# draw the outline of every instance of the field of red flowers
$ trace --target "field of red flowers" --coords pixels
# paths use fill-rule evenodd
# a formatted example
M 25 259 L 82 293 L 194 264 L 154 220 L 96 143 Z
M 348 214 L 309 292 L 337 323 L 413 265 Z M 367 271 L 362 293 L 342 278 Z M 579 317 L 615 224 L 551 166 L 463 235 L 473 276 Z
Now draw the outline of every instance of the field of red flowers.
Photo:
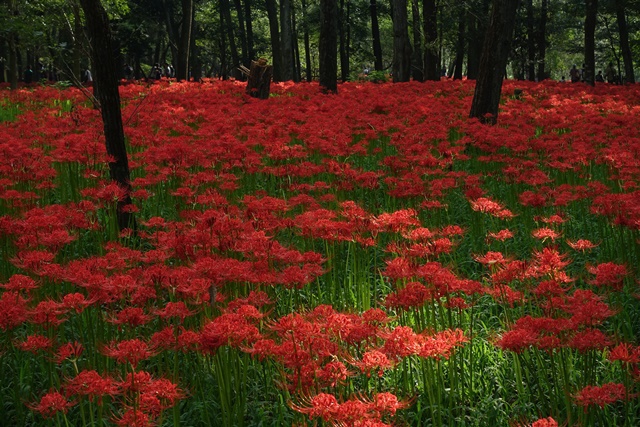
M 136 229 L 119 232 L 114 211 L 122 190 L 110 182 L 100 116 L 79 90 L 50 87 L 0 91 L 0 421 L 17 426 L 457 426 L 638 426 L 640 414 L 640 86 L 624 86 L 505 82 L 499 125 L 491 128 L 467 119 L 474 82 L 384 84 L 344 83 L 338 95 L 321 95 L 316 84 L 276 85 L 270 100 L 247 98 L 242 83 L 213 81 L 197 84 L 122 85 L 123 111 L 131 166 Z

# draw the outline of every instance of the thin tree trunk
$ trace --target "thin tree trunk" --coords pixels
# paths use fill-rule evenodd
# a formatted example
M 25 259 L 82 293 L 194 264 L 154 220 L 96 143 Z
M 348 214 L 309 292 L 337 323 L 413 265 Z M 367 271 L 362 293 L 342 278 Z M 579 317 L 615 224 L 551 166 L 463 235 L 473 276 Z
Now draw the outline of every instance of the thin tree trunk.
M 244 17 L 246 21 L 246 27 L 247 49 L 249 61 L 253 60 L 255 56 L 255 52 L 253 30 L 252 23 L 251 4 L 250 0 L 244 0 Z
M 487 26 L 484 17 L 489 15 L 489 0 L 481 0 L 479 8 L 480 10 L 476 12 L 468 11 L 467 14 L 469 24 L 468 29 L 468 45 L 467 68 L 467 78 L 475 80 L 478 74 L 480 59 L 484 43 L 485 34 Z
M 536 53 L 535 46 L 534 23 L 534 17 L 533 0 L 527 0 L 527 55 L 528 53 L 527 62 L 527 68 L 528 80 L 535 81 L 535 57 Z
M 185 80 L 189 80 L 189 60 L 191 43 L 191 39 L 193 16 L 193 9 L 194 5 L 193 0 L 182 0 L 182 21 L 180 38 L 180 42 L 178 48 L 178 54 L 176 70 L 176 78 L 178 81 Z
M 8 79 L 10 84 L 10 88 L 13 90 L 17 89 L 18 85 L 18 66 L 17 49 L 17 45 L 16 41 L 17 37 L 15 30 L 11 29 L 8 35 L 8 50 L 9 74 Z M 16 16 L 18 13 L 16 0 L 9 0 L 9 9 L 8 11 L 10 16 Z
M 311 62 L 310 45 L 310 39 L 308 27 L 307 16 L 307 6 L 305 0 L 301 0 L 302 11 L 303 17 L 303 24 L 305 59 L 305 66 L 306 72 L 305 74 L 307 82 L 312 82 L 312 66 Z
M 341 69 L 341 81 L 344 82 L 348 81 L 349 66 L 348 62 L 346 40 L 346 32 L 348 25 L 345 14 L 345 0 L 340 0 L 339 15 L 338 23 L 339 41 L 340 71 Z
M 237 67 L 240 65 L 240 58 L 238 52 L 234 33 L 233 22 L 231 17 L 229 0 L 220 0 L 220 6 L 221 12 L 224 16 L 224 20 L 223 29 L 226 25 L 226 32 L 228 36 L 228 40 L 230 51 L 232 63 L 229 71 L 232 76 L 238 77 Z
M 518 0 L 493 0 L 492 8 L 489 25 L 485 37 L 476 85 L 470 113 L 470 118 L 477 118 L 485 124 L 495 124 L 497 120 L 499 103 L 503 79 L 508 58 L 518 4 Z
M 294 74 L 294 61 L 293 46 L 291 22 L 291 0 L 280 0 L 280 20 L 281 30 L 280 34 L 282 58 L 282 81 L 288 81 L 293 80 Z
M 620 37 L 620 47 L 625 69 L 625 79 L 626 83 L 635 83 L 634 67 L 633 66 L 632 53 L 630 47 L 628 30 L 625 12 L 625 4 L 624 0 L 615 0 L 616 13 L 618 26 Z
M 299 46 L 298 27 L 295 10 L 292 10 L 291 19 L 293 43 L 294 65 L 294 82 L 299 83 L 301 80 L 301 64 Z
M 321 21 L 320 26 L 319 55 L 319 83 L 322 91 L 328 93 L 337 93 L 337 0 L 320 0 Z
M 538 47 L 538 71 L 537 73 L 539 81 L 541 81 L 547 78 L 546 65 L 546 50 L 547 44 L 546 29 L 548 10 L 548 0 L 541 0 L 541 5 L 540 24 L 538 34 L 538 39 L 537 43 Z
M 461 5 L 458 26 L 458 30 L 456 48 L 456 54 L 455 59 L 453 76 L 454 80 L 461 80 L 463 75 L 462 71 L 463 67 L 465 47 L 466 8 Z
M 234 5 L 238 19 L 239 29 L 239 35 L 241 46 L 241 56 L 242 64 L 246 67 L 250 66 L 250 62 L 245 27 L 244 11 L 240 0 L 234 0 Z
M 120 187 L 122 194 L 117 203 L 117 218 L 118 226 L 121 231 L 127 228 L 135 230 L 135 218 L 125 207 L 131 204 L 130 194 L 131 190 L 129 167 L 124 135 L 117 78 L 118 72 L 113 49 L 109 20 L 100 0 L 79 0 L 85 15 L 87 31 L 91 48 L 91 57 L 95 74 L 94 85 L 97 89 L 97 95 L 103 122 L 107 154 L 113 159 L 109 162 L 110 177 Z
M 179 43 L 178 36 L 176 29 L 176 25 L 174 21 L 173 8 L 171 3 L 167 3 L 167 0 L 163 0 L 163 8 L 165 12 L 165 24 L 167 29 L 167 33 L 169 41 L 169 46 L 171 50 L 173 60 L 176 64 L 179 56 L 178 47 Z M 158 28 L 157 41 L 157 46 L 156 53 L 152 62 L 154 63 L 159 62 L 159 51 L 163 35 Z
M 378 18 L 377 4 L 376 0 L 370 0 L 370 11 L 371 19 L 372 37 L 373 43 L 374 65 L 374 69 L 377 71 L 383 71 L 382 51 Z
M 392 76 L 393 82 L 409 82 L 411 75 L 411 62 L 412 56 L 411 47 L 408 34 L 407 13 L 407 0 L 393 0 L 393 24 L 394 46 L 393 59 Z
M 276 0 L 267 0 L 265 1 L 269 24 L 273 62 L 273 81 L 283 81 L 282 59 L 282 55 L 278 19 Z
M 586 10 L 584 32 L 585 36 L 584 45 L 585 69 L 583 78 L 585 83 L 594 86 L 595 84 L 595 31 L 597 20 L 597 9 L 598 5 L 597 0 L 585 0 Z
M 429 80 L 436 81 L 440 80 L 440 69 L 437 41 L 438 41 L 437 26 L 437 15 L 436 0 L 423 0 L 423 16 L 425 40 L 425 56 L 424 60 L 425 80 Z
M 413 42 L 412 65 L 412 76 L 415 81 L 421 82 L 424 80 L 423 65 L 423 57 L 422 40 L 421 27 L 422 27 L 418 2 L 418 0 L 411 0 L 412 14 L 412 32 Z

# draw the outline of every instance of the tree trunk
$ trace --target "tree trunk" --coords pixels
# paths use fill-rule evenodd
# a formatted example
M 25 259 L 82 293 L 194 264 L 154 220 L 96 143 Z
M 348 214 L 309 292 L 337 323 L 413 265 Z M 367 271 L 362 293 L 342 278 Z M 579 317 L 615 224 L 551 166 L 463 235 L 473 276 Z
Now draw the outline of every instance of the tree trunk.
M 634 67 L 633 66 L 632 54 L 629 42 L 629 37 L 625 12 L 625 4 L 624 0 L 615 0 L 616 13 L 618 26 L 620 37 L 620 47 L 625 69 L 625 83 L 635 83 Z
M 110 177 L 121 189 L 124 195 L 117 201 L 117 218 L 118 226 L 121 231 L 127 228 L 135 230 L 135 217 L 124 208 L 131 204 L 130 191 L 131 193 L 130 175 L 122 121 L 117 75 L 118 71 L 113 48 L 109 20 L 100 0 L 79 0 L 85 14 L 87 34 L 89 38 L 94 72 L 94 84 L 96 88 L 103 123 L 107 153 L 111 159 L 109 163 Z
M 266 59 L 262 58 L 257 61 L 252 61 L 246 89 L 246 93 L 253 97 L 261 99 L 268 99 L 270 92 L 270 84 L 272 76 L 272 66 L 267 64 Z
M 249 61 L 253 60 L 255 56 L 254 38 L 253 33 L 251 8 L 251 4 L 250 0 L 244 0 L 244 17 L 246 21 L 246 31 L 247 45 L 248 57 Z
M 424 60 L 425 80 L 440 81 L 440 65 L 437 42 L 438 41 L 437 26 L 437 15 L 436 0 L 423 0 L 423 16 L 425 40 L 425 55 Z
M 321 14 L 319 48 L 319 84 L 323 92 L 337 93 L 337 0 L 320 0 L 320 10 Z
M 534 17 L 533 0 L 527 0 L 527 59 L 527 68 L 528 80 L 535 81 L 535 60 L 536 52 L 535 45 L 534 22 Z
M 294 62 L 293 45 L 291 21 L 291 0 L 280 0 L 280 20 L 281 30 L 280 34 L 282 58 L 282 81 L 291 81 L 294 77 Z
M 236 12 L 238 20 L 239 37 L 241 44 L 241 62 L 245 67 L 250 65 L 251 58 L 249 56 L 245 26 L 244 11 L 240 0 L 234 0 L 234 5 Z
M 411 0 L 412 12 L 412 32 L 413 42 L 412 65 L 412 76 L 415 81 L 421 82 L 424 80 L 423 65 L 423 53 L 422 44 L 421 23 L 418 0 Z
M 548 0 L 542 0 L 541 5 L 540 24 L 538 34 L 538 39 L 537 43 L 538 47 L 538 71 L 537 73 L 539 81 L 541 81 L 547 78 L 547 73 L 545 69 L 546 53 L 547 42 L 546 33 L 546 29 L 548 10 Z
M 9 74 L 8 79 L 10 84 L 10 88 L 13 90 L 17 89 L 18 85 L 18 69 L 17 46 L 16 40 L 17 36 L 14 29 L 10 29 L 8 36 L 8 56 L 9 68 L 8 70 Z M 18 13 L 16 0 L 9 0 L 9 16 L 16 16 Z
M 349 77 L 349 59 L 347 55 L 346 34 L 347 29 L 349 24 L 347 20 L 349 16 L 346 16 L 345 5 L 345 0 L 340 0 L 339 17 L 338 23 L 339 39 L 339 53 L 340 59 L 341 81 L 344 82 L 348 81 Z
M 453 76 L 454 80 L 461 80 L 463 75 L 464 52 L 465 50 L 465 27 L 466 7 L 460 7 L 460 13 L 459 15 L 458 30 L 456 48 L 456 52 L 454 70 Z
M 311 70 L 312 66 L 311 62 L 310 45 L 310 39 L 308 27 L 307 9 L 306 0 L 301 0 L 302 13 L 303 17 L 303 24 L 305 59 L 305 74 L 307 83 L 312 81 L 312 74 Z
M 382 71 L 383 69 L 382 52 L 378 19 L 377 4 L 376 0 L 370 0 L 370 11 L 371 19 L 372 37 L 373 43 L 374 65 L 374 69 L 377 71 Z
M 239 77 L 239 73 L 237 68 L 240 64 L 240 56 L 239 56 L 235 39 L 233 28 L 233 22 L 231 17 L 229 0 L 221 0 L 219 1 L 221 12 L 224 17 L 224 22 L 222 25 L 224 29 L 226 25 L 226 32 L 228 36 L 228 40 L 231 56 L 232 63 L 230 67 L 230 71 L 231 75 L 235 77 Z
M 292 10 L 292 31 L 293 43 L 294 65 L 294 82 L 299 83 L 301 80 L 301 63 L 300 56 L 298 31 L 298 27 L 295 10 Z
M 473 11 L 467 11 L 468 23 L 468 45 L 467 68 L 467 78 L 475 80 L 477 77 L 480 64 L 480 57 L 482 52 L 487 25 L 486 24 L 485 17 L 489 15 L 488 10 L 489 3 L 488 0 L 480 0 L 480 5 L 478 6 L 479 12 Z
M 407 0 L 393 0 L 393 25 L 394 45 L 392 75 L 393 82 L 409 82 L 411 75 L 411 47 L 408 34 L 407 13 Z
M 595 31 L 597 20 L 597 0 L 586 0 L 585 4 L 586 6 L 586 11 L 584 29 L 585 38 L 584 43 L 584 48 L 585 66 L 583 78 L 584 82 L 592 86 L 596 85 L 595 84 Z
M 176 78 L 178 81 L 185 80 L 189 81 L 189 56 L 191 44 L 191 39 L 193 16 L 193 9 L 194 5 L 193 0 L 182 0 L 182 22 L 180 32 L 180 38 L 178 48 L 178 54 L 176 68 Z
M 269 24 L 273 62 L 273 81 L 283 81 L 282 66 L 282 56 L 277 9 L 276 0 L 267 0 L 265 1 Z
M 496 124 L 502 83 L 508 58 L 518 4 L 518 0 L 493 0 L 492 9 L 489 24 L 485 37 L 470 114 L 470 118 L 477 118 L 482 122 L 488 124 Z

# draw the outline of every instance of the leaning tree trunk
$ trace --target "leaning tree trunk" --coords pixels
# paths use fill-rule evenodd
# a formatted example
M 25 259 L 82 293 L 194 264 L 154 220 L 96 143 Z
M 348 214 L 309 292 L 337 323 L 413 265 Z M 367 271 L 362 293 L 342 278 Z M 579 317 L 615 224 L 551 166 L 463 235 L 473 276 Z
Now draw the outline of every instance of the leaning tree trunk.
M 94 74 L 94 85 L 97 90 L 97 95 L 103 122 L 107 154 L 111 159 L 109 166 L 111 179 L 120 187 L 122 194 L 117 203 L 117 222 L 120 230 L 127 228 L 135 230 L 135 217 L 125 208 L 132 203 L 130 196 L 131 189 L 129 168 L 120 105 L 120 98 L 118 90 L 118 71 L 113 49 L 109 20 L 100 0 L 79 0 L 85 14 L 87 34 L 89 38 Z
M 615 0 L 616 12 L 620 38 L 620 47 L 624 63 L 625 71 L 625 81 L 628 83 L 635 83 L 634 69 L 633 65 L 632 54 L 629 42 L 629 38 L 625 12 L 625 4 L 624 0 Z
M 545 68 L 547 40 L 546 35 L 546 29 L 548 10 L 548 0 L 542 0 L 541 2 L 540 23 L 538 33 L 537 48 L 538 46 L 538 72 L 537 70 L 538 79 L 541 81 L 547 78 L 547 74 Z
M 409 82 L 411 75 L 411 47 L 408 34 L 407 13 L 407 0 L 393 0 L 393 33 L 394 45 L 392 75 L 393 82 Z
M 437 26 L 437 15 L 436 0 L 424 0 L 423 5 L 424 35 L 425 33 L 425 53 L 424 60 L 425 80 L 429 80 L 436 81 L 440 80 L 439 60 L 437 43 L 438 39 Z
M 378 18 L 377 4 L 376 0 L 370 0 L 370 11 L 371 19 L 372 39 L 373 44 L 374 64 L 374 69 L 377 71 L 383 71 L 382 51 Z
M 470 114 L 470 118 L 478 118 L 482 123 L 493 124 L 497 123 L 498 110 L 502 84 L 508 58 L 518 4 L 518 0 L 493 0 L 492 9 L 488 28 L 485 37 Z
M 193 12 L 194 0 L 182 0 L 182 23 L 181 27 L 176 70 L 176 78 L 178 81 L 185 80 L 189 80 L 189 61 L 193 16 Z
M 585 39 L 584 44 L 585 69 L 583 78 L 585 83 L 594 86 L 595 84 L 595 31 L 597 20 L 597 0 L 586 0 L 586 12 L 584 28 Z
M 328 93 L 337 93 L 337 0 L 320 0 L 320 9 L 321 15 L 319 49 L 319 84 L 323 92 Z

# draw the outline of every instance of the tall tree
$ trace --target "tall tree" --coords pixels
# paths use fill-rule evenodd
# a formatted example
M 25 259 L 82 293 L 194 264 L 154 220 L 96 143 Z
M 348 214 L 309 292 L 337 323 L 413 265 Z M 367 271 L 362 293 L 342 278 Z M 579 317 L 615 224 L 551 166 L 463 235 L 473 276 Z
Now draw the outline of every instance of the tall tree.
M 537 37 L 538 57 L 538 72 L 537 70 L 538 79 L 541 81 L 547 78 L 546 63 L 547 33 L 548 0 L 541 0 L 540 19 Z
M 592 86 L 595 86 L 595 32 L 597 21 L 597 11 L 598 5 L 597 0 L 586 0 L 585 2 L 586 10 L 584 28 L 584 51 L 585 65 L 583 78 L 584 82 Z
M 536 50 L 535 41 L 534 18 L 534 13 L 533 0 L 527 0 L 526 6 L 526 10 L 527 16 L 526 15 L 527 38 L 527 68 L 528 80 L 535 81 Z
M 182 23 L 180 27 L 180 36 L 178 48 L 176 64 L 176 77 L 178 81 L 189 79 L 189 60 L 191 44 L 191 39 L 193 19 L 194 0 L 181 0 L 182 12 Z
M 278 18 L 278 14 L 276 0 L 266 0 L 265 3 L 268 17 L 272 51 L 273 61 L 273 81 L 283 81 L 282 60 L 282 56 Z
M 281 28 L 280 37 L 281 42 L 282 64 L 281 77 L 283 81 L 289 81 L 294 79 L 294 51 L 293 46 L 292 21 L 292 11 L 291 0 L 280 0 L 280 30 Z
M 337 93 L 337 0 L 320 0 L 320 28 L 319 51 L 319 84 L 323 92 Z
M 423 67 L 423 57 L 422 40 L 420 12 L 418 0 L 411 0 L 412 16 L 412 31 L 413 43 L 412 66 L 412 76 L 415 81 L 421 82 L 424 80 Z
M 228 36 L 228 41 L 232 63 L 230 67 L 231 74 L 232 76 L 239 77 L 237 69 L 240 64 L 240 57 L 238 53 L 234 32 L 233 22 L 231 17 L 229 0 L 219 0 L 221 16 L 221 26 Z
M 17 89 L 18 85 L 18 68 L 17 45 L 17 33 L 14 28 L 10 28 L 8 36 L 8 62 L 9 67 L 8 71 L 9 75 L 8 79 L 10 84 L 10 88 L 13 90 Z M 18 13 L 17 0 L 8 0 L 8 14 L 11 18 L 15 17 Z
M 305 59 L 306 81 L 311 83 L 312 79 L 312 71 L 310 47 L 310 40 L 306 0 L 301 0 L 301 4 L 303 17 L 303 33 L 305 55 Z
M 470 118 L 477 118 L 485 124 L 495 124 L 497 120 L 501 89 L 509 53 L 515 22 L 518 0 L 493 0 L 489 24 L 484 41 L 478 74 L 470 114 Z
M 620 38 L 620 47 L 624 63 L 625 71 L 625 81 L 628 83 L 635 83 L 635 79 L 632 55 L 629 40 L 629 34 L 626 20 L 625 7 L 625 0 L 615 0 L 616 14 Z
M 370 6 L 371 26 L 373 47 L 374 61 L 374 69 L 377 71 L 383 71 L 382 50 L 380 36 L 380 32 L 378 19 L 377 0 L 370 0 Z
M 247 50 L 247 54 L 249 61 L 254 60 L 255 58 L 254 36 L 253 29 L 252 21 L 251 2 L 250 0 L 244 0 L 244 17 L 246 21 L 246 28 Z
M 393 36 L 394 44 L 392 74 L 393 82 L 406 82 L 410 80 L 411 74 L 411 47 L 408 34 L 407 13 L 407 0 L 393 0 Z
M 457 33 L 456 50 L 455 62 L 453 76 L 454 80 L 461 80 L 463 75 L 463 67 L 465 47 L 465 43 L 466 15 L 467 11 L 465 6 L 461 4 L 459 12 L 458 29 Z
M 345 6 L 345 0 L 340 0 L 339 17 L 338 23 L 339 41 L 340 70 L 341 74 L 341 81 L 344 82 L 349 80 L 349 48 L 348 41 L 350 10 L 350 1 L 347 1 Z
M 240 0 L 234 0 L 234 5 L 236 12 L 238 20 L 238 26 L 239 36 L 241 44 L 241 58 L 242 64 L 246 67 L 250 67 L 250 58 L 247 37 L 245 29 L 245 23 L 244 14 L 245 10 L 242 5 Z
M 424 66 L 425 80 L 440 80 L 440 64 L 438 52 L 438 47 L 437 43 L 438 39 L 437 24 L 437 15 L 436 0 L 423 0 L 423 17 L 425 40 L 425 51 Z
M 111 159 L 109 166 L 111 179 L 120 187 L 122 194 L 117 203 L 117 220 L 119 229 L 131 228 L 135 230 L 135 220 L 133 216 L 125 207 L 131 204 L 130 191 L 131 193 L 130 175 L 122 119 L 118 86 L 118 78 L 119 72 L 115 58 L 109 21 L 106 11 L 99 0 L 80 0 L 86 21 L 86 28 L 89 39 L 94 73 L 94 85 L 103 123 L 107 154 Z

